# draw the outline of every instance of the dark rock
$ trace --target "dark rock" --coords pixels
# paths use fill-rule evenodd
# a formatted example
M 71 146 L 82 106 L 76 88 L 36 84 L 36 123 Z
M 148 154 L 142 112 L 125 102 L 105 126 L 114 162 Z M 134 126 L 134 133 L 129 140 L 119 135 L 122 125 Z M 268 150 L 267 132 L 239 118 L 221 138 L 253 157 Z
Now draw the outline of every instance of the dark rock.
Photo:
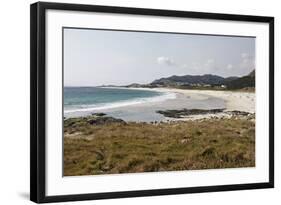
M 237 115 L 247 116 L 251 113 L 247 112 L 241 111 L 233 110 L 235 111 L 231 111 L 232 114 Z
M 121 119 L 117 119 L 112 117 L 98 117 L 96 118 L 91 118 L 87 120 L 87 124 L 88 123 L 92 125 L 100 125 L 112 123 L 124 123 L 126 122 Z
M 224 109 L 212 109 L 208 110 L 202 109 L 184 109 L 180 110 L 170 110 L 160 111 L 162 110 L 156 111 L 156 112 L 165 116 L 165 117 L 178 118 L 182 118 L 186 116 L 192 115 L 207 114 L 214 114 L 219 113 L 224 111 Z
M 96 116 L 101 117 L 107 115 L 104 113 L 91 113 L 92 116 Z

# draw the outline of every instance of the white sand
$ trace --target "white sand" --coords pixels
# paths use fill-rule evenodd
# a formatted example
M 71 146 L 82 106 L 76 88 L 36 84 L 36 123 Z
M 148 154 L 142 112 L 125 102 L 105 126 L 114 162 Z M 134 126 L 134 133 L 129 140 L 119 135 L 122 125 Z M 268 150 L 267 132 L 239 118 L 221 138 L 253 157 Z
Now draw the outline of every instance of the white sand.
M 223 99 L 225 101 L 226 105 L 226 111 L 232 111 L 236 110 L 239 111 L 243 111 L 251 113 L 255 113 L 255 93 L 232 91 L 225 91 L 205 90 L 185 90 L 181 89 L 163 88 L 155 88 L 155 90 L 170 92 L 180 93 L 184 94 L 188 96 L 196 97 L 201 96 L 206 96 L 206 97 L 210 96 Z
M 175 93 L 177 98 L 172 99 L 168 99 L 164 101 L 147 102 L 117 107 L 118 108 L 107 108 L 102 110 L 98 110 L 98 112 L 103 112 L 109 115 L 114 117 L 123 119 L 127 121 L 143 121 L 147 122 L 156 121 L 163 121 L 167 120 L 171 121 L 186 120 L 193 120 L 215 118 L 226 118 L 231 117 L 234 115 L 228 111 L 242 111 L 251 113 L 255 114 L 255 93 L 243 92 L 222 91 L 208 90 L 190 90 L 167 88 L 129 88 L 132 89 L 146 90 L 162 92 Z M 169 118 L 155 112 L 161 110 L 177 109 L 179 110 L 184 108 L 193 109 L 197 108 L 200 109 L 218 109 L 225 108 L 225 112 L 213 114 L 190 115 L 183 118 Z M 95 111 L 89 110 L 90 111 L 82 112 L 70 113 L 67 117 L 78 117 L 88 115 Z

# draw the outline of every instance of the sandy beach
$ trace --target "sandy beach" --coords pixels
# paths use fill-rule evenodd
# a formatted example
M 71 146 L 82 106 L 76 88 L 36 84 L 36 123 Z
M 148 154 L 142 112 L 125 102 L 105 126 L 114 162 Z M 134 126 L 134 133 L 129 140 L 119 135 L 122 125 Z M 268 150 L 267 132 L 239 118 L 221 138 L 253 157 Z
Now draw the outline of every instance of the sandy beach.
M 234 110 L 247 112 L 251 113 L 255 113 L 255 93 L 232 91 L 223 91 L 203 90 L 185 90 L 181 89 L 163 88 L 156 88 L 156 90 L 170 92 L 181 93 L 186 95 L 189 96 L 197 97 L 198 95 L 205 96 L 210 96 L 222 99 L 225 101 L 226 105 L 226 111 L 234 111 Z
M 147 122 L 156 121 L 179 120 L 193 120 L 205 118 L 218 117 L 230 117 L 233 115 L 228 111 L 240 111 L 255 114 L 255 93 L 232 91 L 199 90 L 176 89 L 172 88 L 128 88 L 131 89 L 150 90 L 172 94 L 176 97 L 162 101 L 158 101 L 148 102 L 124 106 L 116 107 L 118 108 L 104 109 L 98 110 L 97 112 L 102 112 L 114 117 L 122 119 L 128 121 L 135 121 L 139 122 L 143 121 Z M 182 109 L 225 109 L 223 113 L 209 114 L 203 114 L 191 115 L 177 119 L 166 117 L 156 112 L 159 110 L 179 110 Z M 90 110 L 86 112 L 81 112 L 71 113 L 65 117 L 73 117 L 86 116 L 97 111 L 93 111 Z
M 167 88 L 154 88 L 154 90 L 165 92 L 172 92 L 180 94 L 183 94 L 192 98 L 196 98 L 197 99 L 202 100 L 205 98 L 211 97 L 223 100 L 225 104 L 225 110 L 223 113 L 198 115 L 193 115 L 180 119 L 175 119 L 177 120 L 181 120 L 183 121 L 190 120 L 207 119 L 215 117 L 218 118 L 227 118 L 232 117 L 231 111 L 236 111 L 247 112 L 253 114 L 255 114 L 255 93 L 251 92 L 228 91 L 205 90 L 195 90 Z
M 64 176 L 108 174 L 133 173 L 142 172 L 209 169 L 251 167 L 255 166 L 255 94 L 243 92 L 169 89 L 165 88 L 156 88 L 152 90 L 176 94 L 176 98 L 155 102 L 148 102 L 99 111 L 94 114 L 94 112 L 85 113 L 86 117 L 69 118 L 64 120 Z M 218 113 L 199 114 L 177 117 L 168 117 L 156 111 L 191 109 L 224 109 Z M 239 111 L 246 112 L 239 115 Z

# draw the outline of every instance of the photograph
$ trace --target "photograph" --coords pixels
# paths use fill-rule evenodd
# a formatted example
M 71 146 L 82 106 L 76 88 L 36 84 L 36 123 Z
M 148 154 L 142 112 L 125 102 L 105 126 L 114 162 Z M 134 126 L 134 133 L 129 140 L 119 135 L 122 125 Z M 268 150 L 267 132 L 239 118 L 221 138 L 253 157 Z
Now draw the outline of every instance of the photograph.
M 214 9 L 213 13 L 203 10 L 166 7 L 135 7 L 47 2 L 37 2 L 30 5 L 30 155 L 30 200 L 37 203 L 76 201 L 187 194 L 274 188 L 274 155 L 275 151 L 274 138 L 274 16 L 262 16 L 249 12 L 235 14 L 223 9 Z
M 216 35 L 212 34 L 160 32 L 87 28 L 62 27 L 63 47 L 63 114 L 62 118 L 63 128 L 63 176 L 121 174 L 153 172 L 187 171 L 196 170 L 238 168 L 255 168 L 255 60 L 256 40 L 255 36 Z

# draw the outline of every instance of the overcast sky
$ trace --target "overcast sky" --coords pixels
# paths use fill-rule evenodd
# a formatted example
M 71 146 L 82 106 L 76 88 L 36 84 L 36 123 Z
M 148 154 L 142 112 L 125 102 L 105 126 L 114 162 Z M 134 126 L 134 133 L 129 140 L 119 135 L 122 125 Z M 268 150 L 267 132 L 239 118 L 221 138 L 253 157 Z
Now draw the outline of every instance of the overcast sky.
M 171 34 L 140 32 L 109 31 L 99 30 L 75 29 L 64 29 L 64 86 L 86 86 L 111 85 L 124 85 L 132 83 L 149 83 L 156 79 L 173 75 L 192 75 L 213 74 L 225 77 L 232 76 L 242 76 L 247 74 L 255 68 L 255 38 L 216 36 L 181 34 Z

